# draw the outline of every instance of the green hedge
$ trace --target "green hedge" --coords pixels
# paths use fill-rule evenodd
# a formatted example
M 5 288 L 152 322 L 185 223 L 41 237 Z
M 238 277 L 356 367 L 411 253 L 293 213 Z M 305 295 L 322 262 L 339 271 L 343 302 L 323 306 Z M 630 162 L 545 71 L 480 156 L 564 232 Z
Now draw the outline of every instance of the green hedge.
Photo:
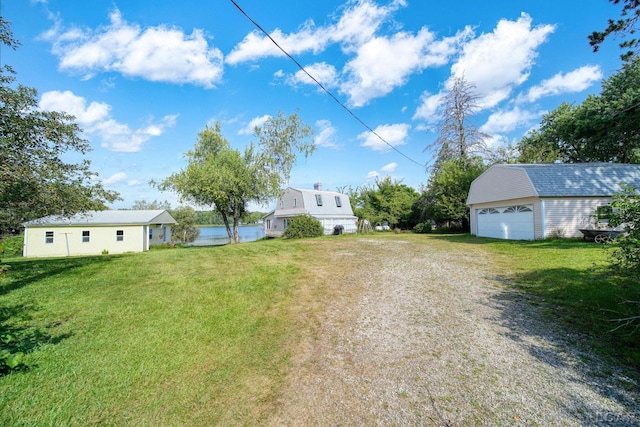
M 303 215 L 292 218 L 289 222 L 288 225 L 283 234 L 284 238 L 301 238 L 322 236 L 324 233 L 323 227 L 319 221 L 309 215 Z

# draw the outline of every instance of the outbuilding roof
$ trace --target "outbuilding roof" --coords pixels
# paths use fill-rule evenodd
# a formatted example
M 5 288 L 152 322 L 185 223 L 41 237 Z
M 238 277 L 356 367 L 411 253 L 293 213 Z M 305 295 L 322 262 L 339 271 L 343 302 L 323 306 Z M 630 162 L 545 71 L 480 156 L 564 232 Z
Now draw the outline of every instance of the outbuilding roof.
M 525 172 L 539 197 L 569 197 L 592 196 L 611 196 L 622 189 L 625 184 L 640 189 L 640 165 L 630 164 L 598 163 L 575 163 L 573 164 L 512 164 L 497 165 L 493 167 L 499 167 L 519 169 Z
M 23 224 L 25 227 L 34 226 L 84 226 L 131 225 L 164 224 L 176 224 L 176 221 L 167 210 L 105 210 L 101 211 L 88 211 L 76 214 L 69 217 L 58 215 L 53 215 L 30 221 Z

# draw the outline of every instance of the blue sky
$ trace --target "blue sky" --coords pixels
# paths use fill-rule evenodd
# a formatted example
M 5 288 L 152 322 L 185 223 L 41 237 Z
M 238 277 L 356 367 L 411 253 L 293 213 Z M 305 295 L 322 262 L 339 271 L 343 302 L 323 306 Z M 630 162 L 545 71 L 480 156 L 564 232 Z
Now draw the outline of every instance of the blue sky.
M 235 148 L 243 149 L 252 139 L 252 128 L 271 115 L 296 113 L 316 131 L 317 152 L 308 159 L 301 158 L 292 172 L 290 186 L 308 188 L 320 181 L 326 190 L 375 183 L 376 177 L 389 176 L 415 188 L 427 183 L 428 174 L 424 166 L 433 160 L 423 149 L 437 137 L 434 131 L 441 97 L 452 77 L 463 75 L 474 86 L 481 107 L 475 123 L 492 137 L 491 146 L 516 142 L 539 123 L 543 114 L 565 102 L 580 103 L 588 94 L 599 94 L 602 82 L 621 66 L 615 40 L 608 40 L 598 53 L 593 53 L 586 38 L 592 31 L 603 29 L 608 18 L 616 18 L 620 11 L 605 0 L 563 1 L 479 1 L 373 0 L 348 1 L 236 0 L 239 5 L 348 108 L 396 149 L 392 149 L 372 134 L 307 77 L 241 14 L 231 1 L 101 0 L 2 0 L 1 11 L 22 46 L 15 51 L 2 47 L 0 62 L 14 66 L 19 82 L 38 89 L 41 108 L 68 112 L 76 117 L 93 149 L 88 156 L 102 184 L 123 196 L 112 208 L 130 208 L 136 200 L 167 200 L 178 207 L 177 195 L 157 191 L 147 183 L 161 180 L 186 166 L 182 154 L 193 147 L 199 131 L 219 120 L 223 133 Z

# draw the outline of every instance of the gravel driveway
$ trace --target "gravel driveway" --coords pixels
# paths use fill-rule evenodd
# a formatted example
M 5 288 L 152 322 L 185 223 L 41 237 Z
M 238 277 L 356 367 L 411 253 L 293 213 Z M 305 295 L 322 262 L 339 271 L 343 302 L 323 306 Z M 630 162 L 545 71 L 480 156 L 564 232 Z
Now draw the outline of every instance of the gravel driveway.
M 515 426 L 640 426 L 640 392 L 637 383 L 621 374 L 619 369 L 600 360 L 583 345 L 581 337 L 568 335 L 541 316 L 540 307 L 529 303 L 527 298 L 496 281 L 492 265 L 484 260 L 478 247 L 448 244 L 434 239 L 429 246 L 395 236 L 387 238 L 336 239 L 319 243 L 327 246 L 325 258 L 311 262 L 312 274 L 300 307 L 300 328 L 303 338 L 295 353 L 284 391 L 278 402 L 278 410 L 268 422 L 275 426 L 374 426 Z

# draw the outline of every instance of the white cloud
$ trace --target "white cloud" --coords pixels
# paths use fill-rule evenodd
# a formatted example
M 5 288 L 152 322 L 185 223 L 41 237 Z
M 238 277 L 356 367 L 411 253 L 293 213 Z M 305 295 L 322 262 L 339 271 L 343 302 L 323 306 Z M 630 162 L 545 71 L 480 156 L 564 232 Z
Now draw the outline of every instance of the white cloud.
M 537 54 L 537 49 L 556 28 L 551 25 L 542 25 L 532 28 L 532 18 L 524 12 L 517 21 L 501 20 L 492 33 L 482 35 L 466 44 L 459 60 L 451 67 L 452 75 L 456 77 L 464 76 L 465 80 L 476 86 L 476 90 L 480 98 L 480 107 L 489 108 L 508 97 L 513 89 L 527 80 Z
M 118 172 L 103 180 L 102 183 L 104 185 L 112 185 L 119 184 L 126 181 L 127 177 L 126 173 L 122 172 Z
M 509 132 L 519 127 L 526 125 L 533 120 L 538 119 L 541 115 L 541 113 L 536 113 L 520 109 L 518 106 L 513 109 L 508 111 L 499 111 L 490 115 L 486 123 L 480 127 L 480 131 L 491 135 L 497 133 Z
M 363 106 L 372 99 L 386 95 L 396 88 L 405 84 L 410 75 L 420 72 L 429 67 L 441 66 L 447 63 L 451 55 L 455 54 L 457 45 L 471 33 L 469 27 L 455 36 L 437 41 L 434 34 L 423 27 L 416 35 L 402 31 L 390 37 L 379 37 L 373 38 L 359 48 L 356 57 L 347 63 L 344 72 L 348 78 L 341 87 L 342 92 L 348 94 L 350 104 L 354 106 Z
M 74 29 L 62 30 L 59 23 L 41 36 L 53 43 L 52 52 L 60 58 L 59 69 L 82 74 L 87 79 L 92 77 L 97 73 L 114 71 L 129 77 L 138 77 L 152 81 L 183 84 L 188 83 L 211 88 L 221 80 L 223 72 L 223 55 L 219 49 L 209 47 L 204 32 L 196 28 L 189 36 L 176 28 L 163 25 L 154 27 L 142 28 L 138 25 L 130 24 L 123 20 L 118 9 L 110 14 L 110 25 L 91 30 Z
M 425 91 L 421 96 L 421 104 L 417 109 L 413 117 L 414 120 L 417 120 L 421 119 L 431 123 L 436 122 L 439 118 L 438 114 L 438 110 L 442 102 L 444 94 L 442 93 L 437 94 L 433 95 Z
M 264 115 L 262 116 L 256 117 L 251 120 L 247 125 L 245 128 L 239 130 L 238 134 L 245 135 L 250 135 L 254 133 L 254 131 L 255 127 L 259 127 L 263 125 L 271 116 L 269 115 Z
M 559 73 L 549 79 L 545 80 L 539 85 L 531 88 L 528 92 L 524 99 L 530 102 L 533 102 L 544 96 L 555 95 L 566 93 L 574 93 L 583 91 L 596 82 L 603 78 L 603 74 L 599 66 L 584 66 L 565 74 Z
M 393 1 L 387 6 L 379 6 L 370 0 L 361 0 L 356 2 L 348 3 L 339 19 L 335 24 L 317 27 L 313 21 L 307 21 L 295 32 L 286 34 L 279 28 L 269 32 L 272 38 L 285 50 L 290 54 L 295 55 L 307 52 L 320 53 L 333 43 L 341 43 L 344 51 L 352 51 L 371 38 L 389 15 L 400 7 L 406 6 L 406 2 L 402 0 Z M 275 46 L 271 40 L 255 29 L 231 50 L 225 59 L 227 63 L 233 65 L 268 57 L 280 57 L 284 56 L 283 52 Z
M 386 173 L 390 173 L 394 172 L 397 168 L 398 164 L 395 162 L 393 162 L 386 165 L 381 168 L 381 171 Z
M 362 133 L 357 137 L 363 141 L 360 145 L 364 147 L 368 147 L 376 151 L 384 152 L 389 150 L 390 148 L 405 144 L 410 125 L 406 124 L 392 124 L 390 125 L 381 125 L 374 129 L 375 133 L 381 137 L 384 141 L 374 134 L 368 131 Z
M 304 66 L 308 73 L 326 88 L 337 86 L 338 73 L 335 67 L 325 62 L 322 62 Z M 295 85 L 299 83 L 306 84 L 317 85 L 317 83 L 310 78 L 303 70 L 298 70 L 288 81 L 289 84 Z
M 336 137 L 336 129 L 332 125 L 332 123 L 328 120 L 318 120 L 315 124 L 319 131 L 315 138 L 315 142 L 317 146 L 329 148 L 337 148 Z
M 62 111 L 74 116 L 77 122 L 81 127 L 92 126 L 97 122 L 107 119 L 109 116 L 111 107 L 105 103 L 92 102 L 87 106 L 86 100 L 82 97 L 75 95 L 69 90 L 63 92 L 57 91 L 51 91 L 43 93 L 39 103 L 39 107 L 44 110 L 51 111 Z
M 368 172 L 368 173 L 365 178 L 368 181 L 372 180 L 380 176 L 380 175 L 376 170 Z
M 39 107 L 44 110 L 65 112 L 76 117 L 76 121 L 85 132 L 97 135 L 102 141 L 100 145 L 110 151 L 123 152 L 138 152 L 142 150 L 143 144 L 152 138 L 162 135 L 166 129 L 175 126 L 178 115 L 167 115 L 159 121 L 151 121 L 143 128 L 131 130 L 128 125 L 118 122 L 109 116 L 111 108 L 108 104 L 95 102 L 87 103 L 86 99 L 76 95 L 69 91 L 50 91 L 42 94 Z
M 285 34 L 278 28 L 269 34 L 279 46 L 290 54 L 293 55 L 309 51 L 316 53 L 322 52 L 331 41 L 325 33 L 326 29 L 316 28 L 312 21 L 307 21 L 297 33 Z M 263 58 L 276 56 L 284 56 L 284 53 L 267 37 L 263 36 L 257 29 L 250 33 L 237 45 L 233 49 L 224 60 L 229 64 L 234 65 L 244 62 L 251 61 Z

